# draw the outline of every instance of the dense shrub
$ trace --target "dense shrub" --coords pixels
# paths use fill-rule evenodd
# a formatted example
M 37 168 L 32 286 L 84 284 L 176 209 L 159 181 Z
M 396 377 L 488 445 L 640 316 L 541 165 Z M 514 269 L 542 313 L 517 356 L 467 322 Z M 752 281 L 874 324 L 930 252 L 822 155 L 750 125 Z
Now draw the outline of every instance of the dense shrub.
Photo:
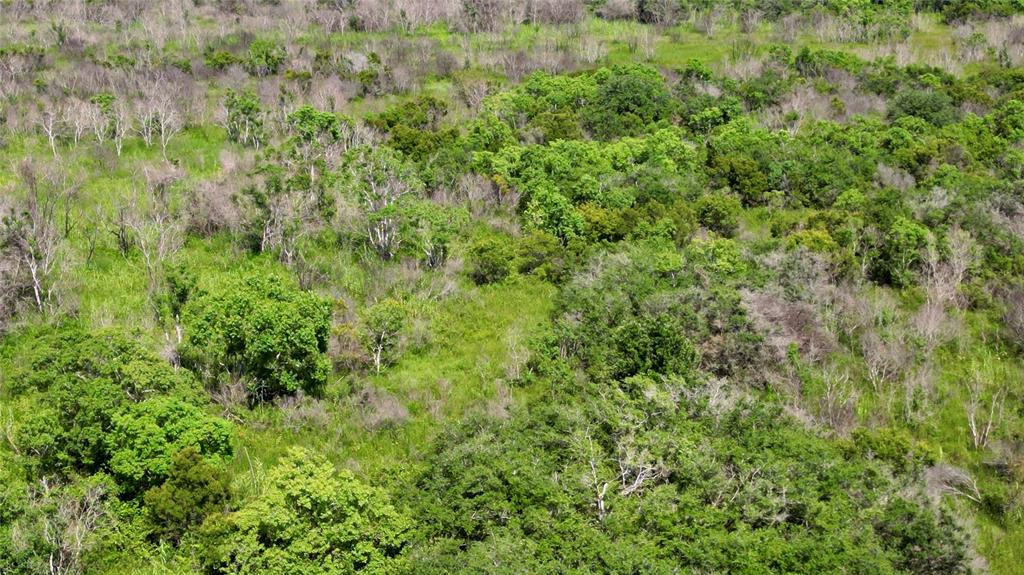
M 331 367 L 326 355 L 331 304 L 323 298 L 297 289 L 286 279 L 273 274 L 259 276 L 255 275 L 239 278 L 190 299 L 184 310 L 185 340 L 181 349 L 182 359 L 212 380 L 225 375 L 245 379 L 254 398 L 267 399 L 303 390 L 310 393 L 317 393 L 326 382 Z
M 388 575 L 401 572 L 403 561 L 399 556 L 409 536 L 411 521 L 391 505 L 385 492 L 356 480 L 349 471 L 338 471 L 321 455 L 293 447 L 269 472 L 263 492 L 249 500 L 238 510 L 228 514 L 212 516 L 204 523 L 202 557 L 207 570 L 212 573 L 284 575 L 297 572 L 310 573 L 364 573 L 374 575 Z
M 245 64 L 247 69 L 253 74 L 257 76 L 264 76 L 277 74 L 287 57 L 287 53 L 284 46 L 274 41 L 263 39 L 257 39 L 250 44 L 248 52 L 248 58 Z
M 134 404 L 165 394 L 176 394 L 183 397 L 196 397 L 196 387 L 188 372 L 177 370 L 123 332 L 112 330 L 92 332 L 73 326 L 62 326 L 35 339 L 23 372 L 15 373 L 14 384 L 17 389 L 36 392 L 42 400 L 37 409 L 27 414 L 18 432 L 18 440 L 23 449 L 34 456 L 46 472 L 75 472 L 92 473 L 105 469 L 112 455 L 109 437 L 117 418 Z
M 167 478 L 174 456 L 185 449 L 194 449 L 212 464 L 219 465 L 232 455 L 231 426 L 224 419 L 206 414 L 201 407 L 174 397 L 159 397 L 131 405 L 113 418 L 111 430 L 106 440 L 111 450 L 110 470 L 128 493 L 139 494 L 162 483 Z
M 147 491 L 144 496 L 144 502 L 158 537 L 176 542 L 192 527 L 201 523 L 206 516 L 222 511 L 230 499 L 231 493 L 229 476 L 226 470 L 215 462 L 211 463 L 194 447 L 189 447 L 175 453 L 166 472 L 166 479 L 162 484 Z
M 486 569 L 480 556 L 510 560 L 522 552 L 534 572 L 550 573 L 581 569 L 602 573 L 670 573 L 680 568 L 711 571 L 813 573 L 845 571 L 878 572 L 962 573 L 968 568 L 963 545 L 946 518 L 932 511 L 922 499 L 896 499 L 879 518 L 877 505 L 884 505 L 897 481 L 884 478 L 885 466 L 869 461 L 847 461 L 831 443 L 800 429 L 776 409 L 745 401 L 730 407 L 715 407 L 700 386 L 691 387 L 679 380 L 636 377 L 604 386 L 584 400 L 567 393 L 516 411 L 509 421 L 472 422 L 443 437 L 411 499 L 428 526 L 425 540 L 411 555 L 417 573 L 475 573 Z M 642 533 L 649 528 L 666 535 L 700 531 L 701 537 L 669 536 L 653 541 Z M 786 485 L 787 498 L 775 498 L 763 491 L 770 485 Z M 677 393 L 694 399 L 679 402 Z
M 696 202 L 695 207 L 698 222 L 704 227 L 725 237 L 731 237 L 736 233 L 739 223 L 738 217 L 741 209 L 740 202 L 734 197 L 720 193 L 710 193 L 701 196 Z
M 951 123 L 956 119 L 956 110 L 950 97 L 942 91 L 931 89 L 911 89 L 898 93 L 893 100 L 888 112 L 890 118 L 894 120 L 907 116 L 911 116 L 922 119 L 934 125 L 941 126 Z
M 584 110 L 584 120 L 589 130 L 600 139 L 640 134 L 649 124 L 670 118 L 673 112 L 671 96 L 663 78 L 654 68 L 639 65 L 617 67 L 597 73 L 597 91 L 593 101 Z
M 505 280 L 515 269 L 515 252 L 512 242 L 507 238 L 499 236 L 490 236 L 478 239 L 470 246 L 468 256 L 469 273 L 474 282 L 478 284 L 496 283 Z
M 725 155 L 714 158 L 713 169 L 717 176 L 734 192 L 738 194 L 746 206 L 752 206 L 763 205 L 767 200 L 767 194 L 769 190 L 769 181 L 757 163 L 749 157 L 741 155 Z

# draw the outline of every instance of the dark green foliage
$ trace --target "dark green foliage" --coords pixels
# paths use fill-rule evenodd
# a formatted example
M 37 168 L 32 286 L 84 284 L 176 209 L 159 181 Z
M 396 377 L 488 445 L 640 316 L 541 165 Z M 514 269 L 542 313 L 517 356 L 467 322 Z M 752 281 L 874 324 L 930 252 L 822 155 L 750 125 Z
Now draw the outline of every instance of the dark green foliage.
M 589 265 L 592 271 L 583 270 L 563 288 L 559 301 L 560 317 L 556 323 L 559 347 L 593 378 L 600 381 L 653 372 L 686 375 L 700 364 L 716 374 L 743 377 L 756 370 L 760 358 L 753 335 L 738 300 L 738 294 L 727 286 L 745 273 L 745 266 L 729 240 L 699 243 L 688 248 L 688 263 L 676 252 L 671 241 L 661 240 L 627 245 L 615 254 L 596 257 Z M 697 288 L 695 273 L 717 282 L 719 289 L 706 294 Z
M 569 264 L 567 251 L 555 236 L 543 231 L 534 231 L 520 238 L 516 244 L 516 260 L 518 264 L 518 272 L 525 274 L 534 274 L 540 277 L 556 282 L 563 279 Z
M 777 71 L 769 69 L 760 75 L 746 80 L 739 83 L 732 88 L 731 92 L 742 100 L 751 111 L 761 110 L 773 105 L 777 105 L 790 86 L 788 79 Z
M 894 120 L 907 116 L 911 116 L 922 119 L 934 125 L 941 126 L 951 123 L 956 120 L 956 110 L 950 97 L 943 92 L 932 89 L 911 89 L 899 92 L 893 100 L 888 112 L 890 118 Z
M 170 318 L 176 318 L 180 316 L 182 309 L 189 299 L 196 291 L 198 283 L 198 278 L 194 271 L 183 265 L 169 266 L 164 273 L 165 292 L 164 297 Z
M 734 192 L 742 198 L 744 205 L 749 206 L 763 205 L 767 200 L 767 195 L 769 191 L 769 181 L 757 163 L 749 157 L 741 155 L 717 156 L 713 162 L 714 173 Z
M 698 222 L 704 227 L 725 237 L 732 237 L 737 231 L 739 222 L 738 218 L 741 208 L 740 202 L 734 197 L 723 193 L 710 193 L 701 196 L 695 204 L 695 210 Z
M 541 185 L 532 191 L 523 214 L 524 220 L 530 228 L 545 231 L 554 235 L 564 242 L 571 240 L 582 235 L 585 225 L 583 217 L 563 194 L 555 191 L 548 185 Z
M 515 251 L 512 243 L 508 238 L 501 236 L 487 236 L 478 239 L 470 246 L 468 256 L 469 273 L 474 282 L 478 284 L 496 283 L 505 280 L 515 269 Z
M 791 424 L 776 409 L 745 403 L 719 411 L 700 388 L 673 381 L 633 378 L 591 394 L 587 391 L 554 397 L 519 411 L 507 422 L 474 422 L 443 438 L 427 474 L 422 475 L 413 503 L 428 527 L 426 541 L 412 554 L 418 572 L 478 573 L 486 570 L 476 557 L 487 548 L 494 558 L 527 549 L 532 573 L 670 573 L 682 569 L 737 573 L 908 572 L 935 567 L 957 573 L 967 569 L 961 542 L 947 530 L 937 530 L 936 515 L 916 499 L 918 517 L 904 515 L 894 504 L 886 513 L 887 520 L 875 523 L 877 508 L 896 485 L 877 464 L 844 461 L 834 447 Z M 785 499 L 772 497 L 766 486 L 787 484 Z M 908 529 L 910 541 L 892 535 Z M 677 392 L 689 398 L 681 402 L 670 399 Z
M 231 498 L 230 478 L 222 467 L 210 462 L 194 447 L 189 447 L 176 452 L 166 473 L 166 480 L 160 485 L 145 492 L 144 501 L 158 538 L 176 542 L 192 527 L 199 524 L 208 515 L 222 511 Z
M 967 564 L 967 554 L 966 547 L 955 526 L 954 518 L 944 511 L 937 515 L 917 502 L 898 497 L 887 506 L 875 526 L 885 546 L 894 556 L 894 566 L 903 572 L 927 575 L 952 574 L 967 574 L 971 572 Z
M 874 253 L 873 270 L 879 280 L 898 286 L 907 286 L 913 283 L 913 275 L 923 258 L 923 251 L 931 237 L 928 229 L 912 220 L 899 216 L 892 223 L 882 238 L 880 246 Z
M 118 2 L 90 3 L 86 36 L 61 22 L 34 21 L 46 7 L 14 5 L 15 37 L 41 44 L 0 46 L 0 68 L 21 69 L 1 106 L 0 154 L 9 160 L 45 152 L 61 160 L 34 179 L 0 167 L 0 196 L 41 239 L 22 252 L 0 244 L 0 307 L 14 315 L 0 341 L 0 425 L 0 572 L 124 572 L 454 574 L 967 574 L 973 557 L 985 555 L 994 573 L 1010 572 L 1021 529 L 1020 396 L 1024 194 L 1024 74 L 1012 57 L 1020 41 L 999 21 L 967 23 L 956 35 L 926 12 L 909 26 L 915 10 L 940 11 L 956 22 L 1022 10 L 1009 1 L 586 1 L 594 17 L 628 17 L 655 24 L 589 22 L 582 30 L 545 27 L 582 4 L 545 1 L 528 2 L 527 24 L 497 31 L 506 12 L 493 0 L 466 2 L 463 23 L 400 10 L 402 2 L 318 2 L 303 16 L 282 2 L 198 2 L 201 27 L 223 27 L 223 39 L 146 43 L 119 29 L 117 42 L 95 46 Z M 169 220 L 106 194 L 160 177 L 135 133 L 158 125 L 154 79 L 198 85 L 200 100 L 172 110 L 181 124 L 165 166 L 189 193 Z M 74 282 L 53 311 L 22 313 L 7 286 L 27 292 L 48 237 L 68 249 L 55 274 Z M 879 40 L 912 44 L 915 60 L 951 47 L 964 58 L 962 71 L 850 53 Z M 136 249 L 166 229 L 172 247 L 148 293 L 141 292 Z M 62 76 L 83 61 L 143 82 L 112 94 Z M 50 562 L 68 555 L 58 538 L 88 532 L 70 568 Z M 54 203 L 17 203 L 40 184 L 52 187 Z M 715 41 L 723 42 L 673 72 L 629 60 L 670 66 Z M 269 15 L 287 15 L 286 32 L 252 29 Z M 56 313 L 123 330 L 91 330 L 60 323 Z M 192 371 L 232 418 L 218 418 Z M 205 122 L 220 103 L 223 108 L 223 131 Z M 994 418 L 984 439 L 970 423 Z M 88 530 L 76 518 L 88 510 L 97 518 Z M 166 361 L 143 343 L 159 341 Z M 489 33 L 462 37 L 460 25 Z M 153 333 L 124 332 L 130 322 Z
M 670 118 L 673 111 L 669 90 L 660 74 L 652 68 L 640 65 L 614 67 L 596 74 L 597 90 L 593 101 L 583 111 L 585 125 L 597 137 L 603 139 L 640 134 L 647 125 Z
M 856 56 L 847 52 L 823 49 L 816 50 L 804 45 L 793 60 L 793 66 L 802 76 L 815 78 L 824 76 L 829 69 L 841 70 L 852 73 L 857 73 L 863 68 L 864 62 Z
M 383 130 L 391 130 L 398 126 L 404 126 L 420 130 L 436 130 L 449 109 L 445 101 L 430 95 L 421 95 L 410 102 L 390 108 L 368 120 L 369 124 Z
M 24 451 L 36 458 L 42 469 L 49 473 L 96 472 L 105 468 L 112 455 L 109 437 L 117 417 L 133 404 L 168 392 L 195 397 L 195 385 L 188 372 L 177 370 L 126 334 L 111 330 L 92 332 L 73 326 L 61 326 L 37 338 L 22 372 L 15 374 L 14 387 L 23 392 L 33 392 L 45 399 L 26 418 L 18 431 L 18 440 Z
M 310 393 L 317 393 L 326 382 L 330 369 L 326 352 L 331 304 L 323 298 L 297 289 L 282 277 L 252 275 L 191 298 L 184 310 L 183 321 L 186 336 L 181 351 L 182 359 L 212 381 L 226 375 L 242 378 L 247 382 L 254 398 L 263 399 L 295 393 L 301 389 Z
M 855 430 L 852 435 L 854 449 L 856 454 L 865 457 L 872 457 L 886 462 L 896 469 L 902 472 L 915 472 L 925 465 L 933 462 L 929 454 L 923 453 L 915 445 L 909 434 L 904 431 L 893 429 L 884 428 L 875 430 L 863 429 Z
M 644 314 L 630 318 L 618 328 L 613 336 L 612 368 L 611 377 L 624 378 L 640 374 L 686 374 L 697 362 L 697 356 L 694 347 L 684 336 L 685 330 L 677 318 L 667 314 L 656 315 Z
M 529 124 L 529 128 L 539 131 L 541 142 L 552 142 L 558 140 L 575 140 L 583 138 L 578 115 L 575 111 L 560 111 L 558 112 L 544 112 L 535 117 Z

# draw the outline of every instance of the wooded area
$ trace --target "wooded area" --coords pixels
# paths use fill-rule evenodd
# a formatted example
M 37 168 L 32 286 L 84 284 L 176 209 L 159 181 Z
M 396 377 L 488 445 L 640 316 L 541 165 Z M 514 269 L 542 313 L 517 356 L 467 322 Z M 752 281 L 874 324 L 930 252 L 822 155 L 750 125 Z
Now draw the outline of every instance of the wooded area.
M 771 0 L 168 0 L 0 0 L 0 573 L 35 574 L 808 574 L 1014 574 L 1024 565 L 1024 6 L 1018 0 Z

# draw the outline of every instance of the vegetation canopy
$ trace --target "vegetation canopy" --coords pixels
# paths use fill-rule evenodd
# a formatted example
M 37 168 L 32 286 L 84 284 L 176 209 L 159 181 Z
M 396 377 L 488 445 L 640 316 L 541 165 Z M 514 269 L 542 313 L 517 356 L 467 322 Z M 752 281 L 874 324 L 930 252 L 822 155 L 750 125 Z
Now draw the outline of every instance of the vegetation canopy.
M 167 0 L 0 0 L 0 573 L 23 575 L 361 575 L 822 575 L 1012 575 L 1024 562 L 1024 3 L 1017 0 L 769 0 Z

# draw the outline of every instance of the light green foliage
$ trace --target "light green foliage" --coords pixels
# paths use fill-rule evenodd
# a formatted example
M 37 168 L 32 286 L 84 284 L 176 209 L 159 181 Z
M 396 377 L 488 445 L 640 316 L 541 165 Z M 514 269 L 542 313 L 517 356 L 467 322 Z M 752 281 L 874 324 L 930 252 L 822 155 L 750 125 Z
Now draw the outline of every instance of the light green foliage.
M 567 198 L 550 187 L 543 185 L 532 191 L 523 215 L 525 222 L 530 229 L 542 230 L 552 234 L 564 241 L 570 240 L 582 234 L 585 225 L 582 217 Z
M 662 211 L 665 207 L 625 213 L 631 207 L 639 208 L 652 200 L 668 203 L 674 202 L 672 186 L 678 184 L 678 179 L 691 176 L 698 163 L 697 152 L 677 128 L 665 128 L 641 138 L 624 138 L 608 144 L 583 141 L 558 141 L 542 146 L 507 146 L 496 154 L 480 153 L 476 156 L 477 169 L 489 173 L 499 186 L 513 187 L 522 194 L 523 220 L 529 228 L 550 233 L 566 242 L 589 233 L 593 237 L 622 237 L 635 228 L 657 223 L 658 217 L 646 217 Z M 630 183 L 624 186 L 614 185 L 621 181 Z M 593 224 L 596 229 L 588 230 L 588 224 Z M 638 189 L 632 189 L 640 183 L 644 185 Z
M 278 73 L 287 56 L 287 52 L 284 46 L 274 41 L 266 39 L 256 39 L 250 45 L 248 51 L 248 60 L 244 63 L 251 74 L 261 77 Z
M 993 120 L 995 124 L 995 130 L 1001 136 L 1011 141 L 1018 141 L 1024 137 L 1024 102 L 1016 99 L 1008 101 L 995 112 Z
M 473 120 L 468 127 L 467 142 L 470 148 L 477 151 L 496 152 L 507 146 L 515 144 L 515 134 L 510 126 L 493 114 L 483 114 Z
M 230 514 L 211 517 L 204 526 L 203 561 L 209 571 L 215 573 L 278 575 L 297 573 L 391 575 L 403 572 L 404 562 L 399 555 L 408 539 L 412 522 L 390 503 L 385 492 L 355 479 L 349 471 L 337 471 L 323 456 L 297 448 L 289 451 L 268 474 L 264 491 Z
M 477 239 L 469 248 L 469 255 L 470 275 L 476 284 L 486 284 L 500 282 L 508 278 L 515 268 L 515 253 L 512 243 L 508 238 L 501 236 L 488 236 Z
M 341 136 L 342 125 L 337 115 L 319 110 L 305 104 L 287 116 L 288 124 L 295 136 L 299 145 L 313 146 L 320 147 L 332 142 Z
M 799 230 L 786 237 L 787 245 L 790 249 L 801 247 L 817 253 L 830 254 L 838 253 L 838 246 L 835 241 L 826 230 L 816 229 Z
M 119 482 L 130 493 L 140 493 L 162 483 L 167 478 L 175 455 L 185 449 L 194 449 L 212 464 L 219 465 L 233 453 L 231 442 L 232 432 L 230 424 L 221 418 L 206 414 L 201 407 L 174 397 L 160 397 L 133 404 L 113 418 L 111 430 L 107 438 L 111 452 L 110 469 Z
M 718 274 L 724 277 L 735 277 L 744 273 L 747 269 L 747 265 L 743 257 L 739 244 L 733 240 L 725 238 L 713 238 L 705 240 L 695 240 L 688 245 L 684 253 L 690 263 L 698 268 Z
M 259 101 L 254 93 L 229 91 L 225 100 L 225 106 L 227 111 L 226 126 L 229 139 L 242 144 L 252 146 L 258 149 L 265 141 L 264 121 Z
M 438 268 L 448 260 L 451 244 L 471 220 L 465 208 L 452 208 L 443 206 L 428 200 L 421 200 L 407 203 L 402 212 L 403 217 L 412 231 L 413 240 L 409 243 L 423 259 L 428 268 Z
M 190 299 L 184 310 L 185 339 L 181 351 L 182 359 L 212 380 L 228 375 L 245 379 L 254 397 L 264 399 L 295 393 L 300 390 L 316 394 L 325 384 L 331 369 L 326 353 L 331 304 L 323 298 L 297 289 L 282 277 L 249 275 Z
M 406 328 L 409 317 L 409 309 L 404 303 L 396 299 L 388 298 L 366 308 L 362 315 L 361 322 L 361 335 L 364 345 L 371 354 L 373 359 L 376 372 L 380 372 L 383 366 L 393 361 L 402 331 Z
M 360 147 L 349 152 L 348 157 L 349 164 L 346 184 L 354 198 L 363 208 L 367 220 L 366 229 L 366 241 L 383 260 L 390 260 L 398 254 L 403 242 L 407 240 L 412 226 L 417 215 L 428 218 L 427 208 L 420 206 L 420 213 L 416 215 L 416 207 L 409 208 L 410 203 L 422 193 L 423 183 L 413 165 L 405 160 L 401 153 L 386 146 L 375 147 Z
M 739 223 L 740 202 L 734 197 L 723 193 L 711 193 L 700 196 L 695 205 L 695 209 L 698 222 L 704 227 L 725 237 L 732 237 L 737 232 Z
M 963 574 L 980 553 L 993 575 L 1017 573 L 1022 543 L 1021 373 L 1022 179 L 1020 41 L 1000 18 L 1022 8 L 1008 1 L 898 2 L 533 2 L 521 26 L 490 0 L 467 3 L 465 23 L 438 11 L 405 11 L 401 0 L 370 11 L 364 2 L 333 2 L 301 15 L 286 1 L 201 3 L 168 13 L 144 3 L 110 0 L 89 8 L 89 26 L 46 19 L 52 5 L 14 6 L 0 68 L 11 68 L 0 113 L 0 204 L 34 189 L 17 164 L 28 158 L 55 204 L 18 205 L 19 215 L 40 208 L 51 235 L 34 241 L 32 255 L 43 255 L 48 237 L 62 244 L 53 307 L 24 309 L 33 263 L 0 248 L 0 415 L 0 573 L 505 573 L 574 574 L 782 573 Z M 182 218 L 168 224 L 162 291 L 148 288 L 135 233 L 165 225 L 120 199 L 167 176 L 184 195 Z M 164 156 L 136 136 L 168 118 L 181 127 Z M 166 29 L 154 42 L 139 42 L 140 21 Z M 882 43 L 900 46 L 900 58 L 876 56 Z M 166 98 L 168 85 L 191 100 Z M 359 474 L 338 473 L 325 457 Z M 93 70 L 109 83 L 82 81 Z

